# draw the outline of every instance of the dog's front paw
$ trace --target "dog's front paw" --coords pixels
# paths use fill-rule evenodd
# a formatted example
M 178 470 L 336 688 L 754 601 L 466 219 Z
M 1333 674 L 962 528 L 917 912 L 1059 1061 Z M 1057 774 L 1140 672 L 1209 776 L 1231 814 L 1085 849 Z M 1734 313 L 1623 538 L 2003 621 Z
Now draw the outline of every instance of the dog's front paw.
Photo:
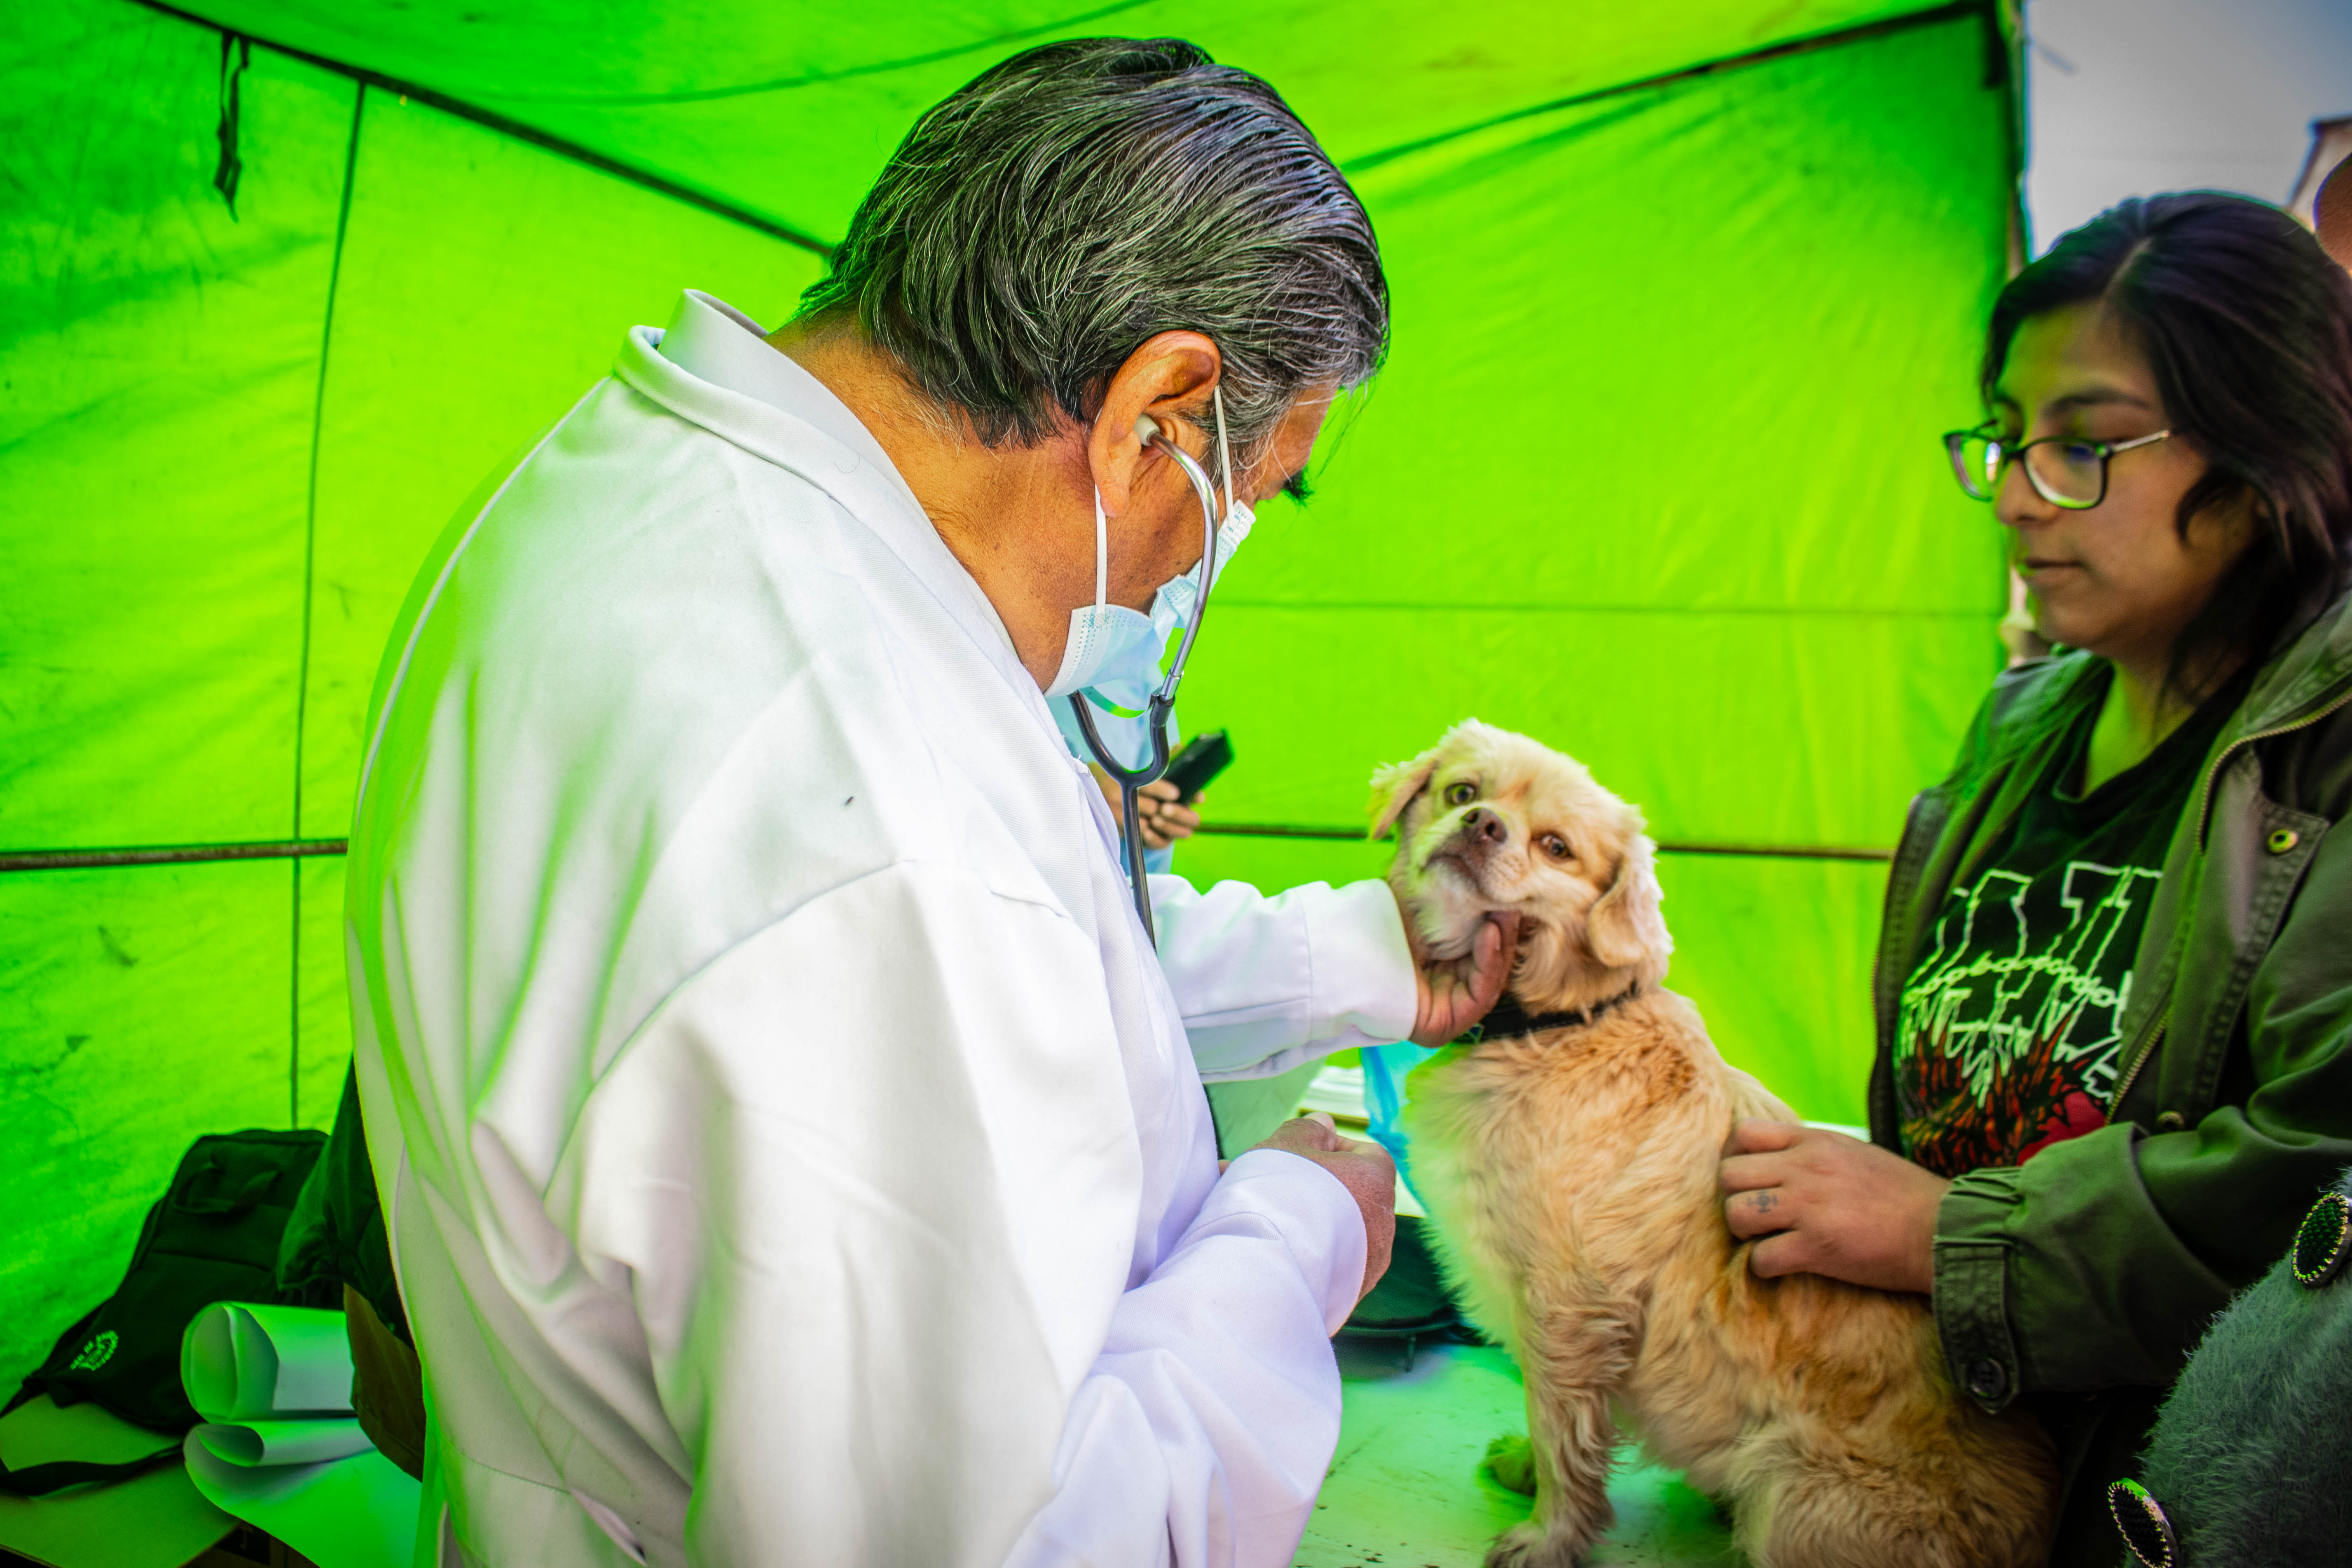
M 1505 1435 L 1490 1442 L 1479 1467 L 1499 1485 L 1520 1495 L 1533 1496 L 1537 1489 L 1533 1452 L 1528 1439 L 1525 1436 Z
M 1575 1568 L 1584 1558 L 1578 1541 L 1570 1534 L 1555 1532 L 1532 1521 L 1517 1526 L 1497 1539 L 1486 1558 L 1486 1568 Z

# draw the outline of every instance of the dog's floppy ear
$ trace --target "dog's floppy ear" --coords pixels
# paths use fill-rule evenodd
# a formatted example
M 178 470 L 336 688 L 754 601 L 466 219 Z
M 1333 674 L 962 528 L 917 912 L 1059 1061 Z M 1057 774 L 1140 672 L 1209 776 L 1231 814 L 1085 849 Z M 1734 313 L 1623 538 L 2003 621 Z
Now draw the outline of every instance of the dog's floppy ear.
M 1376 769 L 1371 777 L 1371 797 L 1368 809 L 1372 820 L 1367 837 L 1377 839 L 1387 832 L 1413 799 L 1426 788 L 1444 747 L 1433 747 L 1410 762 L 1388 764 Z
M 1654 871 L 1654 844 L 1636 827 L 1621 856 L 1614 881 L 1591 909 L 1587 917 L 1587 943 L 1595 959 L 1610 968 L 1624 968 L 1646 962 L 1662 964 L 1674 949 L 1661 913 L 1662 891 Z

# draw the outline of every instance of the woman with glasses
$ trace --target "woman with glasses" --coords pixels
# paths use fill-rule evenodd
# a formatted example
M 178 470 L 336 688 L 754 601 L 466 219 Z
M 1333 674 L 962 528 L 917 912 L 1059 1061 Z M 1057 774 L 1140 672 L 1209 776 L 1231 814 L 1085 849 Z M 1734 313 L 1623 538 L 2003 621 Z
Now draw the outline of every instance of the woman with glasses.
M 2352 281 L 2290 217 L 2257 201 L 2192 193 L 2127 202 L 2069 235 L 2005 287 L 1993 311 L 1982 377 L 1986 420 L 1944 439 L 1955 479 L 1999 519 L 2041 635 L 2061 650 L 1998 679 L 1948 780 L 1916 801 L 1893 868 L 1876 980 L 1879 1049 L 1871 1084 L 1872 1142 L 1763 1122 L 1743 1124 L 1722 1170 L 1727 1217 L 1762 1276 L 1808 1271 L 1930 1296 L 1953 1384 L 1989 1411 L 2021 1401 L 2050 1426 L 2068 1478 L 2053 1563 L 2116 1561 L 2105 1489 L 2131 1471 L 2158 1406 L 2214 1314 L 2286 1251 L 2296 1221 L 2352 1159 L 2352 832 L 2335 828 L 2352 804 L 2352 612 L 2344 593 L 2352 542 Z

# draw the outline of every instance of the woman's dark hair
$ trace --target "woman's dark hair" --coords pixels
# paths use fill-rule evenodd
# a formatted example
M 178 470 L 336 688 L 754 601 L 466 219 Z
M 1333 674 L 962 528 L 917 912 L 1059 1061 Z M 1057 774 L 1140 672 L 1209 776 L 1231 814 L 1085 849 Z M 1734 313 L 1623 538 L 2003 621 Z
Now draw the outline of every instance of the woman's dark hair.
M 2182 498 L 2176 522 L 2182 539 L 2198 512 L 2251 497 L 2257 537 L 2174 646 L 2167 687 L 2193 700 L 2183 677 L 2209 669 L 2216 655 L 2262 656 L 2341 589 L 2352 544 L 2352 279 L 2289 215 L 2254 199 L 2199 191 L 2126 200 L 2067 235 L 2005 286 L 1993 310 L 1979 381 L 1989 404 L 2015 334 L 2026 321 L 2082 302 L 2103 301 L 2146 354 L 2172 427 L 2208 458 L 2210 471 Z

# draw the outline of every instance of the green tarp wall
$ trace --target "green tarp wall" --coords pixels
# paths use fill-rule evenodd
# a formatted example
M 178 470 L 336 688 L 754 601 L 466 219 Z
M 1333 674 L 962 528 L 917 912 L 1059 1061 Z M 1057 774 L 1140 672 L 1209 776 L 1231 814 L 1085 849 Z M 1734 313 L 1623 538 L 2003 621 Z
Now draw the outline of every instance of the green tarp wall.
M 1211 800 L 1220 822 L 1345 832 L 1361 824 L 1366 774 L 1472 713 L 1566 747 L 1651 815 L 1679 948 L 1675 982 L 1702 1003 L 1723 1048 L 1813 1117 L 1859 1121 L 1881 862 L 1818 854 L 1890 847 L 1910 794 L 1937 775 L 1998 658 L 1999 544 L 1938 468 L 1935 433 L 1970 417 L 1977 327 L 2010 255 L 2016 155 L 2007 47 L 1990 9 L 1829 0 L 1475 0 L 1440 7 L 1393 0 L 1132 0 L 1069 15 L 1041 0 L 580 5 L 562 0 L 215 0 L 193 15 L 116 0 L 50 0 L 0 17 L 0 1379 L 12 1381 L 114 1278 L 177 1152 L 201 1131 L 328 1121 L 350 1047 L 338 913 L 362 711 L 383 637 L 420 554 L 463 498 L 604 371 L 628 324 L 665 321 L 682 285 L 781 321 L 911 116 L 998 57 L 1052 36 L 1181 33 L 1274 80 L 1349 170 L 1378 223 L 1393 282 L 1396 346 L 1389 370 L 1326 440 L 1311 505 L 1274 504 L 1218 601 L 1185 701 L 1189 728 L 1230 727 L 1241 759 Z M 1180 868 L 1277 886 L 1376 872 L 1382 851 L 1345 838 L 1221 835 L 1186 847 Z M 127 846 L 194 858 L 77 864 Z

